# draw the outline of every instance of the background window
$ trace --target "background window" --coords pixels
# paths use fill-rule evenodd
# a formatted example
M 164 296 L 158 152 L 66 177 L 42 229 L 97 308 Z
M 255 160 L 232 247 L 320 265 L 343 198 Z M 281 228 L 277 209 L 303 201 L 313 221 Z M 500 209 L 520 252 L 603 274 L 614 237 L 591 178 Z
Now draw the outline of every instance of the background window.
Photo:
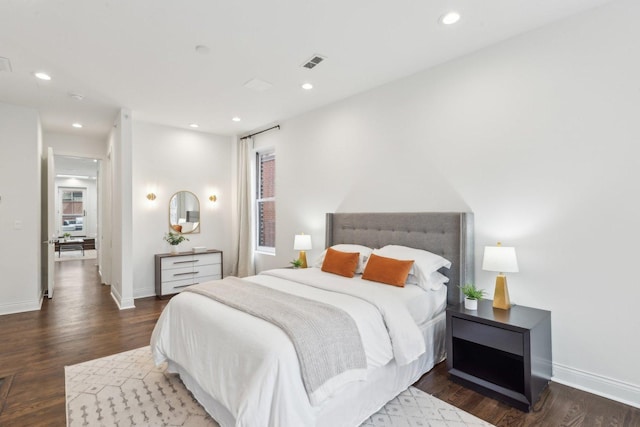
M 266 252 L 275 253 L 275 229 L 276 225 L 275 192 L 275 152 L 270 151 L 268 152 L 261 152 L 256 154 L 256 175 L 257 181 L 256 190 L 256 214 L 257 222 L 256 227 L 257 245 L 257 250 Z

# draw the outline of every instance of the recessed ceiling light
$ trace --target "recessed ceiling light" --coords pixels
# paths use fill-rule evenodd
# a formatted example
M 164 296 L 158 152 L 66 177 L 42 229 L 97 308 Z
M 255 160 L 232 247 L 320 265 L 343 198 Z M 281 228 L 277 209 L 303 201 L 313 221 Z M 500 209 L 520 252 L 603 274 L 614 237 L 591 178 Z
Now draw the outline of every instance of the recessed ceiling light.
M 48 74 L 44 72 L 37 72 L 33 74 L 39 79 L 47 81 L 51 80 L 51 76 Z
M 232 121 L 236 122 L 240 122 L 241 120 L 241 118 L 237 116 L 236 116 L 232 118 Z
M 83 127 L 84 126 L 80 123 L 74 123 L 73 122 L 72 127 L 77 128 L 79 129 Z
M 192 123 L 188 125 L 192 128 L 199 128 L 199 125 L 196 123 Z
M 447 25 L 451 25 L 456 23 L 460 20 L 461 16 L 458 12 L 455 11 L 451 11 L 441 16 L 440 21 L 442 24 Z
M 313 85 L 310 83 L 303 83 L 301 87 L 306 90 L 310 90 L 313 89 Z

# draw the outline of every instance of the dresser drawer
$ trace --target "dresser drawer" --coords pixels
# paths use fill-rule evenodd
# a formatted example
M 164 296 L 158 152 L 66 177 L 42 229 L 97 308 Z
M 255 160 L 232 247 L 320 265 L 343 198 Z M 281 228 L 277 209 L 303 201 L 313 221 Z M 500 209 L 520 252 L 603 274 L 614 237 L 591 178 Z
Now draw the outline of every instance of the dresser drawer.
M 161 261 L 161 269 L 166 270 L 186 267 L 191 266 L 199 262 L 195 259 L 194 259 L 193 255 L 187 255 L 183 256 L 176 256 L 164 258 Z
M 458 338 L 478 344 L 497 349 L 520 356 L 524 355 L 524 340 L 521 333 L 498 328 L 475 322 L 455 317 L 452 317 L 452 336 Z
M 207 282 L 221 279 L 223 277 L 220 275 L 212 275 L 210 276 L 202 276 L 194 277 L 194 284 L 206 283 Z
M 178 280 L 167 282 L 162 282 L 162 295 L 168 294 L 172 294 L 180 292 L 185 288 L 194 284 L 194 277 L 191 277 L 180 280 Z
M 222 257 L 220 253 L 212 253 L 210 254 L 194 254 L 193 257 L 194 265 L 210 265 L 221 264 L 222 260 Z
M 177 254 L 155 254 L 155 285 L 156 295 L 160 298 L 181 292 L 186 287 L 195 284 L 221 279 L 223 270 L 223 252 L 214 249 L 199 253 L 185 252 Z
M 221 264 L 211 264 L 209 265 L 198 265 L 193 267 L 194 277 L 216 276 L 221 274 Z
M 189 265 L 190 266 L 185 266 L 178 268 L 163 270 L 162 275 L 162 282 L 165 282 L 179 280 L 194 276 L 194 270 L 193 266 Z

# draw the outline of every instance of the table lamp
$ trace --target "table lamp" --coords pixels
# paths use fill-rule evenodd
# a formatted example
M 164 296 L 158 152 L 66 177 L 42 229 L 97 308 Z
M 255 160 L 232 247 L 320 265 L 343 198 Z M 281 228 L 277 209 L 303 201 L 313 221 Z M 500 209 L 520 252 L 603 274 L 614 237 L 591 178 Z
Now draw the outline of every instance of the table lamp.
M 295 235 L 294 242 L 294 250 L 300 250 L 299 256 L 299 260 L 301 261 L 301 268 L 308 268 L 306 257 L 306 250 L 312 249 L 311 239 L 310 235 L 301 234 L 299 235 Z
M 496 246 L 491 247 L 487 246 L 484 250 L 484 255 L 482 269 L 486 271 L 491 271 L 498 272 L 496 280 L 493 303 L 493 307 L 501 309 L 508 310 L 511 306 L 508 290 L 506 277 L 504 273 L 519 272 L 515 249 L 514 247 L 503 247 L 499 241 Z

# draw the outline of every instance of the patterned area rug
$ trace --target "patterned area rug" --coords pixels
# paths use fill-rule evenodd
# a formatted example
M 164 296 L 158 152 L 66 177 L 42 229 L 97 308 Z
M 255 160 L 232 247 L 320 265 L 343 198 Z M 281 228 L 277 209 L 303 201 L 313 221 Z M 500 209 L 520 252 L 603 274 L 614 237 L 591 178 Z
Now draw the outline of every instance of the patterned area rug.
M 166 365 L 155 367 L 148 346 L 138 349 L 66 367 L 65 371 L 67 426 L 185 426 L 192 427 L 209 426 L 219 426 L 204 410 L 185 387 L 177 375 L 166 373 Z M 473 416 L 413 387 L 410 387 L 363 423 L 361 427 L 441 427 L 492 426 Z

